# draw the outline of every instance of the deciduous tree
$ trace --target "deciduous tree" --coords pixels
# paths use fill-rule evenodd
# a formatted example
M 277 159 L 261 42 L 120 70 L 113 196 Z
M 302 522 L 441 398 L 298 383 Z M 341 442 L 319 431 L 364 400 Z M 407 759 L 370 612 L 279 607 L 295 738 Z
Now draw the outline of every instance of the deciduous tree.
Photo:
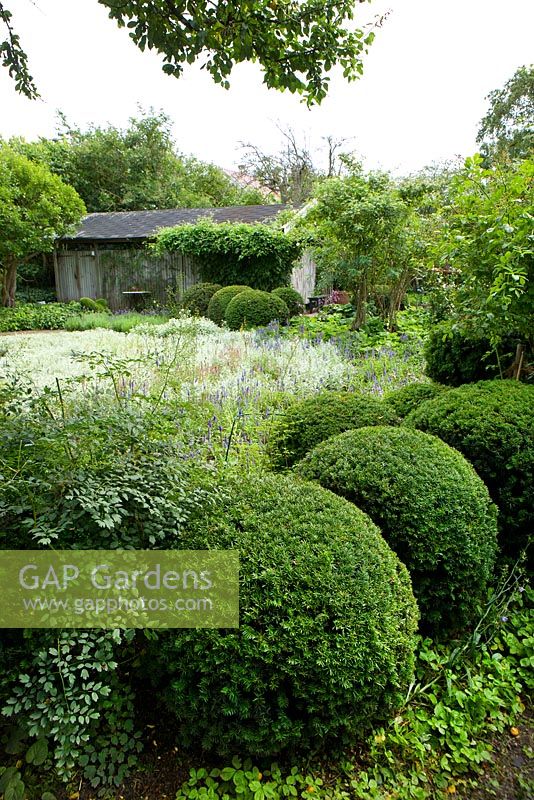
M 313 248 L 320 266 L 328 270 L 340 287 L 353 293 L 356 303 L 355 328 L 361 327 L 366 322 L 368 298 L 381 286 L 404 286 L 403 297 L 412 267 L 412 247 L 416 232 L 410 207 L 402 199 L 397 188 L 388 175 L 381 173 L 366 173 L 354 163 L 352 173 L 345 177 L 329 179 L 320 184 L 316 192 L 316 202 L 304 219 L 303 224 L 312 230 L 315 243 Z M 400 301 L 395 290 L 395 307 Z
M 218 166 L 178 153 L 172 135 L 170 118 L 162 112 L 151 111 L 130 119 L 128 126 L 123 130 L 110 126 L 92 126 L 86 131 L 69 124 L 62 115 L 57 138 L 28 142 L 13 139 L 11 145 L 29 158 L 47 166 L 67 183 L 73 186 L 84 201 L 89 212 L 121 211 L 183 207 L 206 207 L 266 202 L 257 190 L 240 188 Z
M 2 306 L 13 306 L 15 302 L 17 271 L 18 266 L 36 254 L 52 250 L 56 237 L 63 235 L 80 221 L 85 211 L 83 202 L 72 187 L 65 185 L 60 178 L 53 174 L 45 167 L 34 163 L 5 145 L 0 144 L 0 262 L 2 281 Z
M 493 90 L 488 96 L 489 108 L 480 125 L 476 141 L 481 145 L 481 152 L 485 158 L 487 167 L 494 158 L 505 155 L 512 159 L 528 157 L 534 155 L 534 65 L 520 67 L 501 89 Z
M 308 103 L 320 102 L 326 95 L 328 87 L 328 73 L 335 64 L 339 65 L 348 81 L 358 78 L 363 71 L 362 58 L 375 37 L 372 28 L 357 29 L 353 24 L 356 3 L 352 0 L 252 0 L 246 3 L 239 0 L 227 0 L 223 2 L 178 0 L 98 0 L 120 27 L 127 27 L 131 38 L 141 50 L 150 49 L 159 52 L 164 58 L 163 71 L 171 75 L 180 76 L 186 63 L 193 63 L 203 56 L 203 66 L 216 82 L 227 88 L 229 76 L 234 65 L 243 61 L 259 62 L 264 72 L 264 82 L 269 88 L 284 89 L 303 94 Z M 0 22 L 4 22 L 7 30 L 6 40 L 0 44 L 0 52 L 3 62 L 17 82 L 17 90 L 32 98 L 38 94 L 28 69 L 26 56 L 13 29 L 11 15 L 4 3 L 0 3 Z M 360 3 L 370 0 L 356 0 Z

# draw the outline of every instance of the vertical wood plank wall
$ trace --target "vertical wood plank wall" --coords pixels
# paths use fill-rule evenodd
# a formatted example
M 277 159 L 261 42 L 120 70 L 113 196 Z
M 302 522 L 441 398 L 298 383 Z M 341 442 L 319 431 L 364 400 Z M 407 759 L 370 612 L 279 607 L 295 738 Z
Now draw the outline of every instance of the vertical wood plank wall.
M 127 308 L 129 304 L 128 296 L 122 293 L 135 288 L 150 292 L 147 299 L 165 304 L 167 288 L 174 288 L 181 295 L 188 288 L 201 280 L 199 268 L 191 258 L 177 254 L 169 254 L 163 257 L 152 256 L 142 248 L 108 248 L 89 245 L 86 250 L 59 249 L 55 254 L 56 289 L 59 301 L 77 300 L 82 297 L 105 298 L 113 311 Z M 294 269 L 291 278 L 291 284 L 306 300 L 314 292 L 316 268 L 309 253 L 304 253 L 300 266 Z

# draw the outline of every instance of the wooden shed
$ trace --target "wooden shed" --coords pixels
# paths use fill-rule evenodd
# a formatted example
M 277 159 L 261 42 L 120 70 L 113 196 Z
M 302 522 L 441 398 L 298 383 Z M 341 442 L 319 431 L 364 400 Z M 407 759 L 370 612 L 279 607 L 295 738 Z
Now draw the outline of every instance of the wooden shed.
M 118 310 L 130 306 L 131 290 L 142 290 L 150 301 L 165 303 L 167 287 L 173 287 L 180 293 L 201 280 L 199 266 L 190 258 L 177 254 L 169 254 L 163 257 L 152 256 L 145 247 L 146 241 L 160 229 L 194 222 L 207 217 L 217 222 L 263 223 L 274 219 L 287 206 L 281 205 L 256 205 L 201 209 L 183 209 L 125 212 L 93 213 L 86 216 L 75 235 L 58 240 L 54 255 L 54 265 L 57 296 L 60 301 L 78 300 L 83 297 L 107 299 L 111 309 Z M 305 259 L 294 271 L 292 283 L 307 298 L 313 291 L 315 280 L 315 267 Z

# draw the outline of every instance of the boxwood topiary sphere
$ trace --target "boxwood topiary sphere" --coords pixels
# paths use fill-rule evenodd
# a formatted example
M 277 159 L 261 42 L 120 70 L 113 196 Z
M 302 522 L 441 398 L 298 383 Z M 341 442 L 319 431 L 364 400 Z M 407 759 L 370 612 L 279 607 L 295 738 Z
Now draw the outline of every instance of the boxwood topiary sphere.
M 402 418 L 406 417 L 411 411 L 418 407 L 424 402 L 438 395 L 447 390 L 447 387 L 434 383 L 421 383 L 417 382 L 406 385 L 390 393 L 384 398 L 384 402 L 393 409 L 398 416 Z
M 346 430 L 371 425 L 397 425 L 401 422 L 394 410 L 376 398 L 354 392 L 323 391 L 319 394 L 295 403 L 274 423 L 268 442 L 267 449 L 272 467 L 276 470 L 288 469 L 319 443 Z
M 349 503 L 317 486 L 286 476 L 262 475 L 255 479 L 241 475 L 226 478 L 219 506 L 206 514 L 186 533 L 181 546 L 188 549 L 237 549 L 240 559 L 240 629 L 214 630 L 189 629 L 163 634 L 148 648 L 147 669 L 168 707 L 176 715 L 179 741 L 228 756 L 236 752 L 269 757 L 288 749 L 309 748 L 360 733 L 394 707 L 411 678 L 417 611 L 407 572 L 368 517 Z
M 83 309 L 90 311 L 97 312 L 103 310 L 94 299 L 85 297 L 81 297 L 79 302 Z
M 499 508 L 500 548 L 506 556 L 515 557 L 528 545 L 534 529 L 534 386 L 511 380 L 494 380 L 465 385 L 449 391 L 423 404 L 406 418 L 406 424 L 437 436 L 461 452 L 473 465 L 488 487 L 492 498 Z
M 207 312 L 208 318 L 220 326 L 223 323 L 226 309 L 231 300 L 240 293 L 251 288 L 244 285 L 231 285 L 218 290 L 214 293 L 209 302 Z
M 209 303 L 213 295 L 223 287 L 219 284 L 207 283 L 204 282 L 193 285 L 184 292 L 181 305 L 183 309 L 188 310 L 194 315 L 199 316 L 207 316 Z
M 244 328 L 253 328 L 267 325 L 274 320 L 285 321 L 289 318 L 289 310 L 283 300 L 271 293 L 250 289 L 234 297 L 227 306 L 225 314 L 225 321 L 230 329 L 237 330 Z
M 472 620 L 491 575 L 496 553 L 497 511 L 484 484 L 463 456 L 435 437 L 408 428 L 369 427 L 348 431 L 317 446 L 295 469 L 303 477 L 316 480 L 323 486 L 345 497 L 367 513 L 380 528 L 386 540 L 409 570 L 424 624 L 440 631 L 457 628 Z
M 304 311 L 305 305 L 304 301 L 300 293 L 293 288 L 288 286 L 274 289 L 272 293 L 282 299 L 286 304 L 289 310 L 289 316 L 291 317 L 299 315 Z

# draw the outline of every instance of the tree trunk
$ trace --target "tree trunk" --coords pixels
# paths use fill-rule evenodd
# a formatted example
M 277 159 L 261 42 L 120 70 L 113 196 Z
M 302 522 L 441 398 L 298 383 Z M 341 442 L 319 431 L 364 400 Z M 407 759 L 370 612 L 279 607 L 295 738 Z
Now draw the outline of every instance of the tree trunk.
M 13 307 L 15 304 L 16 286 L 17 278 L 17 259 L 12 256 L 7 258 L 6 259 L 4 264 L 2 294 L 2 306 L 7 307 Z
M 367 315 L 367 280 L 365 275 L 361 277 L 361 278 L 356 290 L 356 312 L 352 328 L 354 330 L 358 330 L 365 324 Z

